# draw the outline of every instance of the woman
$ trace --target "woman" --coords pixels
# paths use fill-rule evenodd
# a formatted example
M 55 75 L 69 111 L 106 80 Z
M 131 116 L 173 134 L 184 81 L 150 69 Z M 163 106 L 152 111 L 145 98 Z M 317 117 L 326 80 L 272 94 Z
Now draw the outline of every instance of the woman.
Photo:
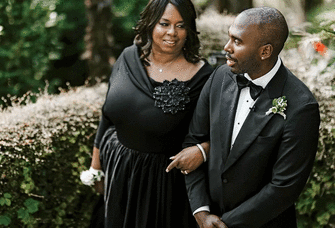
M 191 0 L 151 0 L 141 14 L 141 18 L 135 28 L 136 35 L 134 45 L 125 49 L 114 65 L 105 102 L 102 111 L 102 115 L 94 145 L 91 167 L 95 170 L 101 170 L 105 173 L 104 186 L 105 214 L 105 227 L 134 227 L 138 228 L 153 227 L 197 227 L 189 207 L 183 175 L 175 169 L 167 173 L 165 169 L 170 162 L 169 158 L 181 150 L 181 146 L 201 90 L 212 71 L 208 63 L 200 58 L 198 52 L 200 46 L 195 23 L 196 14 Z

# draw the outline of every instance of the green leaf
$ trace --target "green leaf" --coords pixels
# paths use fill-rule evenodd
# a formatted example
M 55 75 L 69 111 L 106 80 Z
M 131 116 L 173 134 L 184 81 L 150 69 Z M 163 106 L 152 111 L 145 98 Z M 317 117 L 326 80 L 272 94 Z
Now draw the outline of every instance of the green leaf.
M 78 160 L 81 165 L 85 164 L 85 157 L 79 157 Z
M 57 216 L 55 222 L 58 226 L 59 225 L 63 224 L 63 219 L 61 217 Z
M 40 202 L 30 198 L 28 199 L 24 202 L 24 204 L 27 208 L 29 213 L 34 213 L 38 211 L 38 207 Z
M 11 222 L 11 218 L 5 215 L 0 215 L 0 225 L 8 226 Z
M 69 139 L 70 144 L 71 142 L 73 145 L 76 141 L 76 139 L 72 137 Z
M 8 206 L 12 205 L 11 204 L 11 200 L 9 199 L 5 199 L 5 204 Z
M 7 193 L 5 193 L 4 196 L 5 198 L 10 199 L 12 197 L 11 194 Z
M 325 213 L 319 213 L 317 217 L 317 221 L 318 221 L 320 225 L 327 225 L 330 218 L 330 214 L 327 212 L 323 212 Z
M 30 216 L 28 210 L 25 209 L 25 208 L 21 208 L 17 211 L 18 215 L 18 218 L 23 220 L 24 221 L 30 220 L 29 219 Z
M 0 205 L 3 206 L 6 204 L 6 199 L 2 197 L 1 199 L 0 197 Z
M 335 215 L 335 202 L 328 202 L 327 205 L 328 212 L 332 214 L 333 215 Z

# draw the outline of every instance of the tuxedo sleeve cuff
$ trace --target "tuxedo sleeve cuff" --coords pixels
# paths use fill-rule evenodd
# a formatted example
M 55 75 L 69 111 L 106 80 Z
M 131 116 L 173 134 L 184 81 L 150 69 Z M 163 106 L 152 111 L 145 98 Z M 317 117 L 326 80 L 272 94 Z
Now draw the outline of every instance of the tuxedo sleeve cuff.
M 197 209 L 193 212 L 193 216 L 197 213 L 203 211 L 211 212 L 210 211 L 210 210 L 209 206 L 203 206 Z

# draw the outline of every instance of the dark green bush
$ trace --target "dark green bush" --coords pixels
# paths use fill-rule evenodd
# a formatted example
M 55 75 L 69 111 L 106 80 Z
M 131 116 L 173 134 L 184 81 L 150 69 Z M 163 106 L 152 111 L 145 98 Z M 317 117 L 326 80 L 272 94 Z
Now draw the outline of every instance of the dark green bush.
M 86 62 L 81 59 L 81 56 L 84 52 L 85 47 L 83 39 L 87 22 L 85 4 L 85 0 L 46 0 L 42 1 L 32 0 L 8 0 L 0 2 L 0 40 L 1 44 L 0 49 L 0 97 L 7 99 L 7 94 L 21 96 L 28 91 L 32 91 L 37 92 L 39 88 L 45 87 L 45 81 L 49 81 L 49 92 L 54 93 L 58 93 L 58 87 L 65 88 L 68 81 L 72 86 L 78 86 L 83 85 L 88 77 L 88 67 Z M 111 21 L 114 39 L 113 53 L 116 57 L 122 52 L 123 48 L 132 44 L 134 36 L 133 29 L 143 8 L 147 4 L 147 0 L 116 0 L 102 2 L 102 4 L 113 4 L 113 10 L 114 16 Z M 1 99 L 0 104 L 4 104 Z
M 135 34 L 133 28 L 136 24 L 140 17 L 140 13 L 148 2 L 148 0 L 113 0 L 113 11 L 114 17 L 112 20 L 112 33 L 114 38 L 114 42 L 115 46 L 113 48 L 115 56 L 119 56 L 119 55 L 125 47 L 130 46 L 133 42 L 134 36 Z
M 0 2 L 0 40 L 1 44 L 0 49 L 0 97 L 6 97 L 7 94 L 21 96 L 28 91 L 32 91 L 37 92 L 39 88 L 45 87 L 45 80 L 49 81 L 49 90 L 53 93 L 58 92 L 57 88 L 60 86 L 65 86 L 66 81 L 71 80 L 75 74 L 79 80 L 78 74 L 85 74 L 83 63 L 79 64 L 76 58 L 73 63 L 67 58 L 76 54 L 80 53 L 83 48 L 83 43 L 82 38 L 84 34 L 85 24 L 86 20 L 85 13 L 84 1 L 80 0 L 48 0 L 42 1 L 28 0 L 24 1 L 20 0 L 7 0 Z M 61 60 L 66 58 L 66 66 L 61 64 Z M 81 79 L 82 85 L 85 79 Z
M 322 120 L 320 131 L 318 154 L 314 165 L 312 173 L 304 191 L 299 198 L 297 204 L 299 227 L 303 228 L 330 227 L 335 227 L 335 130 L 334 123 L 335 115 L 334 98 L 326 99 L 319 101 Z
M 46 94 L 39 95 L 36 104 L 30 103 L 24 106 L 16 105 L 0 113 L 0 166 L 1 170 L 0 183 L 0 226 L 19 227 L 87 227 L 93 208 L 98 196 L 91 187 L 84 186 L 79 179 L 80 172 L 89 167 L 93 141 L 106 88 L 105 83 L 98 86 L 90 88 L 80 88 L 58 95 L 50 96 Z
M 304 228 L 327 227 L 325 228 L 335 227 L 335 128 L 335 48 L 334 44 L 335 32 L 335 25 L 334 21 L 327 20 L 325 16 L 330 14 L 319 14 L 319 18 L 325 18 L 319 23 L 311 23 L 306 30 L 296 34 L 295 38 L 299 37 L 299 42 L 297 42 L 295 48 L 290 48 L 284 51 L 282 58 L 288 68 L 294 72 L 300 79 L 304 81 L 314 94 L 320 105 L 321 123 L 320 128 L 319 147 L 312 173 L 304 190 L 297 203 L 299 227 Z M 323 51 L 317 49 L 315 43 L 322 44 L 328 48 Z

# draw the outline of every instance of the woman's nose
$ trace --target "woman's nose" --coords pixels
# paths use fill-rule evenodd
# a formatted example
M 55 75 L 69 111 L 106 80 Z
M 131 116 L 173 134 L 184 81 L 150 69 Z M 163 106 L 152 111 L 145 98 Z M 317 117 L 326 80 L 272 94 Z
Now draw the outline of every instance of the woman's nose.
M 171 25 L 169 29 L 168 30 L 168 34 L 171 35 L 176 35 L 177 34 L 176 31 L 175 27 Z

